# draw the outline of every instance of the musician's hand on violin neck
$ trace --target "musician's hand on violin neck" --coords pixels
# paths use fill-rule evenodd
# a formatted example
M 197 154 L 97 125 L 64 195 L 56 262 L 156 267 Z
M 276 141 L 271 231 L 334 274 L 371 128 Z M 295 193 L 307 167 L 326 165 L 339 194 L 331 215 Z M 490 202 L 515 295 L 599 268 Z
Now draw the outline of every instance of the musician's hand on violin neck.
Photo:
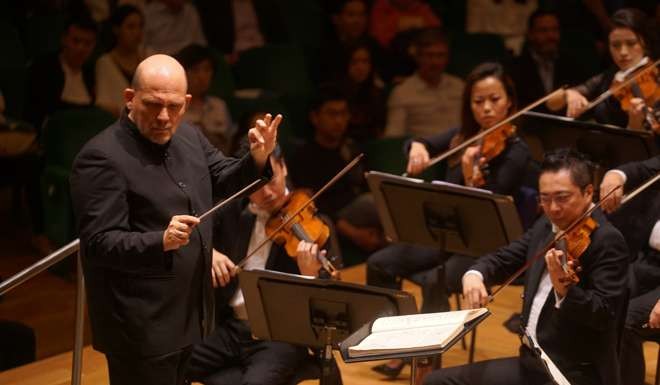
M 322 267 L 322 265 L 317 255 L 326 256 L 326 250 L 319 250 L 317 243 L 307 242 L 301 240 L 298 244 L 296 255 L 296 261 L 302 275 L 315 276 Z
M 625 183 L 621 174 L 617 172 L 609 171 L 604 176 L 600 186 L 600 196 L 603 197 L 610 193 L 613 189 L 618 189 L 603 200 L 601 206 L 606 213 L 610 213 L 618 209 L 621 204 L 621 202 L 623 195 L 623 188 L 617 188 Z
M 466 273 L 463 277 L 462 281 L 464 302 L 468 309 L 473 309 L 483 307 L 487 305 L 488 301 L 488 292 L 481 278 L 477 274 L 471 273 Z
M 236 274 L 237 270 L 235 265 L 228 256 L 214 249 L 212 251 L 212 258 L 211 275 L 213 286 L 214 288 L 226 286 L 230 282 L 232 277 Z
M 408 162 L 407 166 L 406 171 L 408 175 L 417 175 L 424 171 L 428 164 L 430 159 L 430 156 L 427 150 L 425 145 L 419 142 L 413 141 L 411 144 L 408 157 Z
M 554 290 L 560 298 L 564 298 L 566 296 L 569 287 L 572 283 L 570 272 L 572 269 L 572 262 L 568 261 L 568 272 L 564 270 L 564 268 L 561 264 L 560 260 L 563 255 L 563 251 L 552 248 L 546 253 L 545 258 L 547 268 Z
M 577 91 L 569 88 L 566 93 L 567 117 L 576 118 L 583 112 L 585 108 L 589 103 L 587 99 L 581 94 Z
M 486 160 L 483 156 L 478 158 L 480 151 L 480 145 L 467 147 L 461 159 L 461 165 L 466 186 L 475 187 L 481 186 L 485 183 L 481 167 L 485 165 Z

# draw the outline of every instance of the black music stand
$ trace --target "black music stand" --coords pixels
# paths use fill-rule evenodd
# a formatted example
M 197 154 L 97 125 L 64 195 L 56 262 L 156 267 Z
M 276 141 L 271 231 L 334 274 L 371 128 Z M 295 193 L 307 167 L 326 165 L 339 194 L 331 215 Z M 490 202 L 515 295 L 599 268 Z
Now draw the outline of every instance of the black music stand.
M 419 180 L 378 172 L 368 172 L 366 176 L 368 184 L 373 194 L 385 234 L 392 241 L 434 247 L 449 253 L 478 257 L 508 244 L 522 235 L 523 229 L 512 197 L 492 193 L 488 191 L 442 182 L 425 183 Z
M 322 370 L 320 385 L 325 385 L 329 380 L 332 368 L 332 349 L 339 348 L 339 343 L 364 325 L 379 317 L 397 315 L 416 314 L 417 310 L 414 297 L 406 292 L 332 280 L 308 278 L 296 275 L 264 270 L 241 271 L 239 281 L 244 298 L 252 334 L 259 339 L 285 342 L 317 349 L 322 351 L 321 364 Z
M 582 121 L 560 116 L 534 112 L 527 112 L 522 115 L 521 128 L 520 134 L 525 138 L 536 160 L 541 161 L 544 153 L 561 147 L 572 147 L 590 156 L 591 160 L 599 164 L 602 172 L 628 162 L 645 160 L 657 154 L 658 150 L 653 133 L 646 131 L 631 130 L 616 126 Z

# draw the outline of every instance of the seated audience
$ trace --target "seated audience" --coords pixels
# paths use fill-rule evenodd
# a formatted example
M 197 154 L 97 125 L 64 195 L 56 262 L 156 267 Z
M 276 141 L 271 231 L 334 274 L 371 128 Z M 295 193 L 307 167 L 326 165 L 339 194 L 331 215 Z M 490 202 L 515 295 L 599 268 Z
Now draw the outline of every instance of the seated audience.
M 188 45 L 193 44 L 206 45 L 207 41 L 203 33 L 199 15 L 196 8 L 191 2 L 184 0 L 155 0 L 145 5 L 145 46 L 157 53 L 161 53 L 173 55 Z
M 442 26 L 441 21 L 431 8 L 425 1 L 417 0 L 375 0 L 372 8 L 370 34 L 384 47 L 389 47 L 391 41 L 397 34 L 414 29 L 434 28 Z
M 136 67 L 146 56 L 142 46 L 144 27 L 144 16 L 138 8 L 130 5 L 124 5 L 117 8 L 110 18 L 110 22 L 115 41 L 114 46 L 111 51 L 101 56 L 96 62 L 96 105 L 118 117 L 124 105 L 123 90 L 130 86 Z
M 193 96 L 182 120 L 197 126 L 205 135 L 214 146 L 227 153 L 234 131 L 230 114 L 226 104 L 221 98 L 207 94 L 214 74 L 214 58 L 209 49 L 198 45 L 192 45 L 185 48 L 176 56 L 185 69 L 188 82 L 188 93 Z

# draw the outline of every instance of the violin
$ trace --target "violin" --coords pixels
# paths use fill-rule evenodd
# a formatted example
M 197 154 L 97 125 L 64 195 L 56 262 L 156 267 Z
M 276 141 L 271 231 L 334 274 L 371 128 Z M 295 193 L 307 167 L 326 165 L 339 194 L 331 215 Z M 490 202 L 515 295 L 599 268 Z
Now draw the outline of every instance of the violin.
M 562 267 L 567 274 L 566 282 L 577 284 L 580 280 L 577 274 L 582 270 L 580 264 L 580 257 L 587 249 L 591 243 L 591 234 L 600 224 L 590 216 L 584 218 L 571 230 L 567 232 L 563 238 L 559 239 L 556 243 L 557 249 L 562 251 L 563 255 L 561 259 L 561 263 Z
M 317 210 L 313 202 L 305 206 L 305 203 L 310 200 L 310 195 L 303 191 L 295 191 L 289 195 L 288 202 L 275 214 L 266 223 L 265 230 L 267 237 L 277 244 L 282 245 L 290 257 L 295 257 L 297 252 L 298 245 L 300 241 L 304 241 L 321 245 L 325 244 L 329 237 L 330 233 L 329 227 L 317 215 Z M 333 277 L 337 275 L 338 271 L 329 259 L 318 253 L 317 257 L 326 271 Z
M 656 132 L 660 131 L 660 121 L 658 115 L 659 112 L 656 104 L 660 103 L 660 72 L 657 66 L 652 66 L 645 70 L 639 71 L 638 76 L 632 75 L 632 81 L 626 86 L 618 88 L 613 94 L 619 101 L 622 109 L 627 112 L 632 109 L 631 98 L 639 98 L 643 100 L 645 104 L 644 113 L 646 123 L 649 128 Z M 619 85 L 628 77 L 635 73 L 641 67 L 648 63 L 648 58 L 644 58 L 638 65 L 625 72 L 619 73 L 615 76 L 612 83 L 612 87 Z
M 472 161 L 472 166 L 464 177 L 467 180 L 472 180 L 476 170 L 480 170 L 484 173 L 488 166 L 480 164 L 480 159 L 485 157 L 486 164 L 501 154 L 507 146 L 507 142 L 516 132 L 516 127 L 509 123 L 507 123 L 498 127 L 494 130 L 483 137 L 479 146 L 479 150 Z M 480 187 L 486 182 L 482 179 L 472 184 L 476 187 Z

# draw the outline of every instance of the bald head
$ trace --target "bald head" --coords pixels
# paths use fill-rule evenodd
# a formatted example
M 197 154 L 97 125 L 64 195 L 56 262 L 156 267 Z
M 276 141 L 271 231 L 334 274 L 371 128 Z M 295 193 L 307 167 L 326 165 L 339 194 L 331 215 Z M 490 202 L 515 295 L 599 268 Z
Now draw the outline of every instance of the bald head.
M 170 56 L 161 54 L 157 54 L 144 59 L 137 67 L 132 82 L 131 87 L 135 90 L 141 90 L 147 88 L 171 86 L 173 91 L 179 91 L 185 94 L 187 90 L 187 83 L 185 71 L 181 64 L 177 60 Z
M 153 55 L 141 62 L 137 68 L 130 88 L 124 90 L 124 95 L 129 118 L 135 123 L 143 136 L 154 143 L 163 144 L 167 143 L 175 133 L 182 117 L 191 98 L 187 93 L 187 82 L 184 68 L 172 57 L 165 55 Z

